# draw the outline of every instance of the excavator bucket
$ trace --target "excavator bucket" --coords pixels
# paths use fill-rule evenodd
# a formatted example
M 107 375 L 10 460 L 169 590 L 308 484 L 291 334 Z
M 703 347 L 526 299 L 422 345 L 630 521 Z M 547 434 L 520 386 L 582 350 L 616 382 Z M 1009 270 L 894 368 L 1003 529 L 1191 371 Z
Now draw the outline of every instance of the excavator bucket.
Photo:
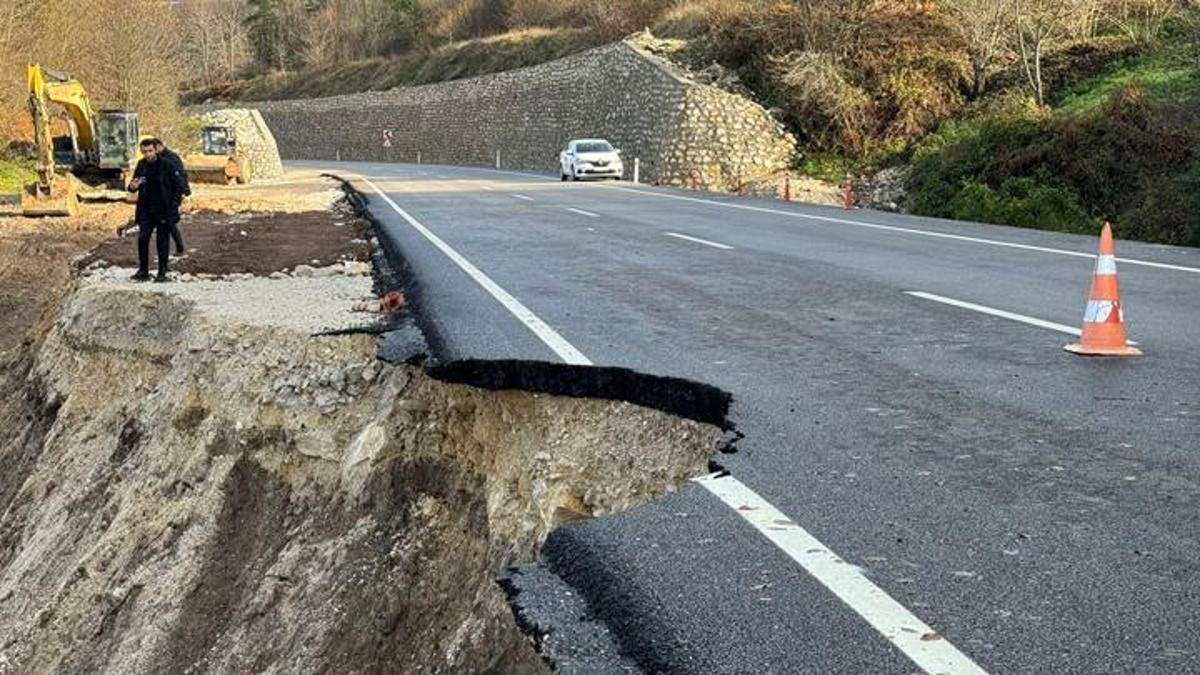
M 25 185 L 21 193 L 21 205 L 23 216 L 76 216 L 79 210 L 79 203 L 76 179 L 71 175 L 55 175 L 46 187 L 36 182 Z
M 237 182 L 242 182 L 240 165 L 233 159 L 225 156 L 203 155 L 188 155 L 184 161 L 189 181 L 195 183 L 230 184 Z

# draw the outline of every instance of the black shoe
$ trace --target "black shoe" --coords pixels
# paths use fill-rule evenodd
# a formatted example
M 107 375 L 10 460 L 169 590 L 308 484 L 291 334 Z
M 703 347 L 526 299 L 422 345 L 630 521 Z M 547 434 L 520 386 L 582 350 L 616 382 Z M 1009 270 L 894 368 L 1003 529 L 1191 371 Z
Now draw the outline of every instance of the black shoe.
M 155 276 L 153 280 L 156 283 L 161 283 L 170 282 L 171 280 L 167 273 L 160 273 Z
M 131 280 L 138 282 L 142 282 L 151 281 L 151 276 L 147 273 L 143 272 L 139 272 L 131 276 Z

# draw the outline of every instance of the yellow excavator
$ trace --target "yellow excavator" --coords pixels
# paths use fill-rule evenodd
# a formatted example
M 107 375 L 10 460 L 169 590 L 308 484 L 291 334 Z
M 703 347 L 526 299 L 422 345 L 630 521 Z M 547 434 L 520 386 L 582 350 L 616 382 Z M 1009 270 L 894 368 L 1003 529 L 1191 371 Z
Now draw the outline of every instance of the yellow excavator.
M 205 126 L 201 132 L 200 152 L 187 155 L 184 159 L 185 169 L 191 182 L 201 183 L 240 184 L 249 182 L 252 177 L 252 169 L 249 160 L 237 146 L 236 131 L 233 126 Z
M 24 187 L 21 196 L 22 213 L 27 216 L 74 215 L 78 212 L 80 185 L 122 190 L 139 157 L 139 125 L 137 113 L 119 110 L 94 111 L 83 84 L 69 76 L 46 69 L 37 64 L 29 64 L 27 71 L 29 109 L 33 120 L 37 179 Z M 69 133 L 62 136 L 53 136 L 50 103 L 60 105 L 67 112 Z

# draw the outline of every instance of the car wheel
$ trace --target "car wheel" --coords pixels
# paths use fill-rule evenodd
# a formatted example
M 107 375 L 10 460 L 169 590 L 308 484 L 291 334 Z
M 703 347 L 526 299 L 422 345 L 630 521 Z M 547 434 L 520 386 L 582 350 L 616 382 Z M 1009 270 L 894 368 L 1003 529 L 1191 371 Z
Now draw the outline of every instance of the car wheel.
M 563 173 L 560 172 L 560 177 L 561 181 L 565 182 L 569 179 L 568 178 L 567 174 Z

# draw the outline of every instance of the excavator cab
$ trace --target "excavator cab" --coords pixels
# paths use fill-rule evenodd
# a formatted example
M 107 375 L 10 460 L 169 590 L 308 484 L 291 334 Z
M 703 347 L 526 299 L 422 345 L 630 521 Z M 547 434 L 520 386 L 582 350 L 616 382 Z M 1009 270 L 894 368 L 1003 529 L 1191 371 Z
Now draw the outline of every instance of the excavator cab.
M 236 144 L 236 134 L 233 128 L 227 127 L 210 126 L 202 129 L 201 150 L 202 154 L 214 156 L 229 156 Z
M 97 163 L 100 169 L 109 170 L 128 171 L 136 162 L 139 155 L 139 140 L 140 134 L 138 117 L 136 113 L 125 111 L 116 111 L 106 110 L 99 113 L 96 119 L 98 154 Z

